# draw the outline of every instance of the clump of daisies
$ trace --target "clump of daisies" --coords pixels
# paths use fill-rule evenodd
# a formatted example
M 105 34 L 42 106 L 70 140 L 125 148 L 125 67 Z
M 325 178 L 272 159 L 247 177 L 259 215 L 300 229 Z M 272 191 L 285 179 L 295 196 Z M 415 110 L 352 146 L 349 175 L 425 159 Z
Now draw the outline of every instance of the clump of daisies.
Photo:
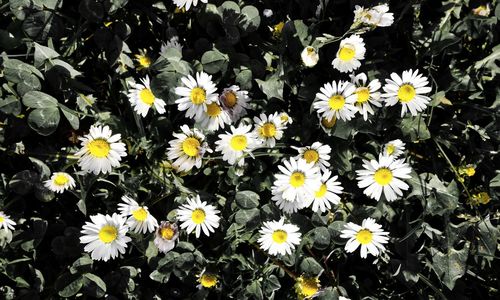
M 272 255 L 282 255 L 291 254 L 296 245 L 300 244 L 301 238 L 301 234 L 297 226 L 289 223 L 285 223 L 285 219 L 283 217 L 278 221 L 272 221 L 264 222 L 259 232 L 260 234 L 258 241 L 260 248 Z
M 354 252 L 357 248 L 361 246 L 360 251 L 361 258 L 366 258 L 368 253 L 374 256 L 377 256 L 386 251 L 384 246 L 388 241 L 388 232 L 383 231 L 382 226 L 376 223 L 375 219 L 367 218 L 362 221 L 361 226 L 354 223 L 350 222 L 344 226 L 344 230 L 342 230 L 340 237 L 348 240 L 345 246 L 345 250 L 349 253 Z
M 380 92 L 377 91 L 382 87 L 378 79 L 374 79 L 368 83 L 368 79 L 365 73 L 361 73 L 357 75 L 351 75 L 351 81 L 354 85 L 356 89 L 355 89 L 354 93 L 357 97 L 356 100 L 355 105 L 365 121 L 368 119 L 368 114 L 374 115 L 374 112 L 372 106 L 381 107 L 382 103 L 380 100 Z
M 252 125 L 244 125 L 240 124 L 240 126 L 236 128 L 234 126 L 230 126 L 231 132 L 227 132 L 218 136 L 219 140 L 215 142 L 216 146 L 216 151 L 221 152 L 223 156 L 223 160 L 228 162 L 229 164 L 234 165 L 243 166 L 244 164 L 245 155 L 251 155 L 251 152 L 260 144 L 256 137 L 254 132 L 252 132 Z
M 198 195 L 195 198 L 187 199 L 187 203 L 182 205 L 181 207 L 177 209 L 177 216 L 180 222 L 182 222 L 180 226 L 182 229 L 186 229 L 187 233 L 189 234 L 194 231 L 197 238 L 199 238 L 202 231 L 207 236 L 217 228 L 219 227 L 219 223 L 220 217 L 217 215 L 221 212 L 214 206 L 201 201 Z
M 165 109 L 166 102 L 156 97 L 153 93 L 150 86 L 150 80 L 148 76 L 145 77 L 141 79 L 142 84 L 140 83 L 129 82 L 129 85 L 133 88 L 129 89 L 128 98 L 133 108 L 137 113 L 143 117 L 146 117 L 151 107 L 155 109 L 159 114 L 164 114 L 166 110 Z
M 140 206 L 137 202 L 128 196 L 122 196 L 122 201 L 124 202 L 118 204 L 118 209 L 123 217 L 127 218 L 126 223 L 130 230 L 136 233 L 142 232 L 144 234 L 148 232 L 154 232 L 158 226 L 157 220 L 149 212 L 148 207 L 144 206 Z
M 178 87 L 175 88 L 175 93 L 181 97 L 174 102 L 177 103 L 179 111 L 186 111 L 186 117 L 193 118 L 197 121 L 201 121 L 208 108 L 208 105 L 214 102 L 218 104 L 218 95 L 216 92 L 217 89 L 215 85 L 212 81 L 212 76 L 202 72 L 198 72 L 194 77 L 190 75 L 180 78 L 184 86 Z
M 190 171 L 193 167 L 200 168 L 202 164 L 202 158 L 206 152 L 212 152 L 206 141 L 205 135 L 195 128 L 191 129 L 186 125 L 181 126 L 182 133 L 174 133 L 173 135 L 176 139 L 169 141 L 170 148 L 168 148 L 167 155 L 169 160 L 173 161 L 173 165 L 178 171 L 183 172 Z
M 276 141 L 281 139 L 285 128 L 278 113 L 271 114 L 267 116 L 263 113 L 258 117 L 254 117 L 255 127 L 255 133 L 257 137 L 261 140 L 263 146 L 272 148 L 276 146 Z
M 341 81 L 332 81 L 331 83 L 327 83 L 322 87 L 320 88 L 320 92 L 316 94 L 316 100 L 313 105 L 319 115 L 327 120 L 340 119 L 344 121 L 349 121 L 355 116 L 357 109 L 354 105 L 357 98 L 357 94 L 355 94 L 356 87 L 352 83 Z
M 50 179 L 45 181 L 44 182 L 44 186 L 50 190 L 56 193 L 63 193 L 65 190 L 72 189 L 76 186 L 75 180 L 68 173 L 62 172 L 56 172 L 54 173 L 53 173 Z
M 126 156 L 126 145 L 121 141 L 121 134 L 113 134 L 111 130 L 108 126 L 94 125 L 90 127 L 89 134 L 79 138 L 81 145 L 81 149 L 74 154 L 79 157 L 78 164 L 82 169 L 84 171 L 97 175 L 102 172 L 103 174 L 110 173 L 113 167 L 119 167 L 121 159 Z
M 343 73 L 351 72 L 357 69 L 361 66 L 360 60 L 363 60 L 366 50 L 364 42 L 362 38 L 358 35 L 351 35 L 351 36 L 341 41 L 336 57 L 332 62 L 333 67 Z

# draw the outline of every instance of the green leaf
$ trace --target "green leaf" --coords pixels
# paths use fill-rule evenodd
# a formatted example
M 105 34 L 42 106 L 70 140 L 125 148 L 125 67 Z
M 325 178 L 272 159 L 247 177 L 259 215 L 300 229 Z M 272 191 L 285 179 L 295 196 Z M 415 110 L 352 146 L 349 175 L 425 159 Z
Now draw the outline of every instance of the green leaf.
M 427 188 L 431 190 L 431 194 L 427 201 L 426 210 L 429 214 L 434 215 L 441 215 L 448 214 L 454 211 L 458 206 L 458 199 L 459 193 L 456 182 L 452 181 L 448 186 L 445 186 L 443 182 L 434 174 L 429 182 L 428 181 Z
M 314 258 L 310 257 L 305 257 L 300 264 L 299 269 L 300 267 L 301 272 L 306 273 L 310 275 L 315 276 L 319 274 L 323 271 L 323 268 Z
M 313 247 L 319 250 L 322 250 L 327 249 L 330 244 L 330 234 L 328 228 L 324 227 L 317 227 L 311 231 L 310 232 L 311 237 L 314 242 Z
M 277 77 L 272 77 L 268 79 L 264 81 L 265 80 L 256 79 L 256 81 L 259 87 L 262 91 L 267 97 L 268 99 L 275 98 L 282 100 L 283 100 L 283 92 L 284 84 L 283 80 L 282 80 Z
M 79 119 L 76 111 L 74 111 L 70 109 L 64 105 L 63 104 L 59 104 L 59 108 L 60 107 L 63 114 L 70 124 L 73 129 L 77 130 L 79 127 Z
M 21 112 L 22 107 L 21 102 L 15 97 L 13 96 L 9 96 L 3 99 L 0 99 L 0 110 L 4 113 L 6 114 L 19 115 Z
M 99 277 L 91 273 L 85 273 L 83 276 L 84 281 L 84 285 L 86 293 L 92 297 L 100 298 L 104 296 L 106 292 L 106 285 L 104 281 Z
M 263 293 L 262 292 L 261 283 L 257 280 L 255 280 L 246 287 L 246 289 L 245 289 L 248 296 L 251 296 L 252 299 L 260 299 L 260 300 L 264 299 Z
M 58 294 L 62 297 L 71 297 L 77 294 L 83 286 L 84 284 L 84 280 L 82 276 L 80 275 L 72 275 L 68 273 L 65 273 L 58 277 L 56 281 L 56 286 L 59 290 Z
M 60 120 L 59 108 L 55 107 L 49 107 L 47 108 L 37 108 L 31 112 L 28 118 L 28 122 L 29 126 L 39 134 L 45 136 L 52 134 L 56 130 Z
M 31 108 L 48 108 L 57 107 L 58 105 L 58 100 L 53 97 L 45 93 L 37 91 L 32 91 L 30 92 L 29 92 L 24 95 L 22 100 L 24 105 Z
M 235 198 L 236 202 L 241 208 L 245 209 L 249 209 L 258 207 L 260 198 L 258 194 L 252 191 L 240 191 L 236 193 Z
M 468 255 L 470 245 L 471 244 L 467 242 L 462 250 L 457 250 L 451 247 L 449 248 L 447 253 L 443 253 L 439 251 L 434 248 L 431 248 L 431 252 L 434 252 L 432 259 L 434 269 L 441 278 L 444 284 L 451 290 L 454 288 L 456 280 L 460 278 L 465 274 L 466 270 L 466 263 Z
M 431 136 L 429 131 L 425 123 L 425 119 L 420 116 L 415 117 L 408 117 L 404 118 L 401 122 L 401 129 L 403 136 L 404 136 L 411 141 L 417 141 L 429 139 Z
M 260 212 L 258 208 L 253 208 L 251 209 L 242 209 L 237 212 L 235 216 L 235 222 L 241 225 L 244 225 L 250 222 L 254 223 L 259 221 L 260 221 Z
M 34 64 L 37 68 L 41 67 L 46 60 L 49 60 L 60 56 L 56 51 L 48 47 L 44 46 L 41 45 L 35 42 L 34 45 L 35 45 L 34 60 Z
M 223 74 L 227 69 L 229 59 L 228 55 L 222 53 L 218 50 L 214 48 L 214 50 L 211 50 L 204 53 L 201 59 L 201 63 L 202 63 L 204 71 L 210 74 L 218 73 L 216 72 L 222 71 Z
M 242 18 L 240 19 L 239 26 L 243 31 L 247 32 L 251 32 L 255 31 L 259 28 L 261 20 L 258 9 L 253 6 L 249 5 L 244 7 L 241 11 L 241 14 Z
M 88 256 L 86 255 L 80 258 L 79 258 L 74 262 L 70 268 L 70 270 L 71 274 L 84 273 L 90 272 L 92 270 L 93 260 Z

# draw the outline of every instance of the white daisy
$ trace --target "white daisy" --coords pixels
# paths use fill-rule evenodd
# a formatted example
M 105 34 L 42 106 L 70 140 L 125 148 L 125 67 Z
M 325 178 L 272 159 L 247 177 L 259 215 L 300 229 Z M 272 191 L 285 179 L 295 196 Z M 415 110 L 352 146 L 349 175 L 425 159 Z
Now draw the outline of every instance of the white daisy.
M 13 227 L 17 224 L 10 218 L 10 216 L 6 214 L 2 211 L 0 211 L 0 229 L 2 229 L 6 232 L 10 232 L 14 230 L 15 228 Z
M 241 125 L 237 128 L 231 125 L 231 133 L 227 132 L 219 135 L 219 140 L 214 143 L 217 145 L 216 150 L 223 154 L 223 160 L 227 162 L 232 165 L 236 164 L 239 166 L 244 166 L 244 154 L 250 154 L 251 156 L 251 151 L 257 147 L 259 143 L 255 135 L 252 131 L 252 125 Z
M 285 126 L 293 123 L 293 119 L 285 112 L 283 112 L 279 114 L 282 124 L 283 125 Z
M 383 154 L 385 156 L 392 156 L 393 158 L 397 158 L 403 154 L 405 149 L 405 143 L 398 139 L 390 141 L 384 145 Z
M 123 202 L 118 204 L 118 209 L 123 217 L 127 218 L 126 223 L 130 230 L 136 233 L 142 232 L 144 234 L 148 232 L 154 232 L 158 226 L 158 222 L 149 212 L 148 208 L 145 206 L 140 206 L 136 201 L 129 197 L 125 195 L 121 198 Z
M 57 172 L 53 173 L 50 179 L 45 181 L 44 182 L 44 186 L 50 190 L 57 193 L 62 193 L 66 190 L 69 189 L 73 189 L 76 185 L 75 181 L 68 173 L 62 172 Z
M 357 35 L 351 35 L 351 36 L 341 41 L 336 57 L 332 62 L 333 67 L 341 72 L 351 72 L 357 69 L 361 66 L 360 60 L 364 59 L 365 51 L 366 53 L 365 45 L 362 38 Z
M 277 112 L 268 116 L 262 113 L 259 117 L 254 117 L 255 127 L 255 133 L 263 143 L 263 147 L 269 147 L 273 148 L 276 144 L 276 140 L 282 139 L 284 127 L 280 117 Z
M 121 137 L 121 134 L 117 134 L 113 135 L 112 132 L 108 126 L 92 125 L 88 134 L 83 137 L 79 137 L 82 147 L 75 155 L 79 157 L 78 164 L 82 169 L 83 171 L 92 172 L 97 175 L 101 172 L 105 174 L 111 172 L 112 167 L 119 167 L 120 165 L 121 158 L 126 156 L 126 147 L 124 143 L 120 141 Z
M 394 22 L 394 18 L 393 13 L 389 13 L 389 6 L 386 4 L 382 4 L 376 6 L 369 9 L 366 9 L 360 6 L 356 5 L 354 12 L 355 17 L 354 18 L 354 23 L 360 22 L 369 25 L 377 27 L 386 27 L 390 26 Z
M 302 158 L 308 163 L 312 163 L 315 167 L 319 167 L 323 171 L 327 171 L 330 165 L 329 160 L 330 160 L 331 146 L 323 144 L 319 142 L 314 142 L 311 146 L 301 147 L 296 147 L 292 146 L 292 148 L 298 151 L 299 155 L 294 158 L 298 159 Z
M 169 142 L 170 147 L 168 149 L 167 155 L 169 160 L 173 161 L 173 165 L 179 172 L 186 172 L 191 170 L 195 166 L 200 169 L 202 163 L 202 159 L 206 151 L 207 152 L 213 152 L 209 147 L 208 149 L 208 144 L 205 140 L 205 136 L 196 128 L 191 129 L 186 125 L 181 126 L 182 133 L 174 133 L 173 135 L 176 139 Z
M 180 227 L 187 230 L 188 234 L 194 231 L 197 238 L 199 238 L 202 230 L 205 235 L 209 237 L 210 232 L 214 232 L 214 229 L 219 227 L 219 223 L 220 217 L 217 215 L 220 211 L 216 209 L 216 207 L 208 204 L 204 200 L 203 203 L 198 195 L 195 198 L 187 200 L 187 204 L 182 205 L 181 207 L 177 209 L 177 214 L 178 218 L 182 223 Z
M 276 202 L 277 206 L 286 213 L 293 213 L 300 209 L 309 206 L 313 200 L 316 192 L 321 188 L 321 175 L 318 168 L 302 159 L 296 160 L 294 158 L 290 158 L 290 160 L 284 160 L 284 166 L 280 165 L 278 167 L 282 173 L 275 175 L 276 180 L 274 181 L 272 189 L 272 200 Z
M 291 254 L 294 249 L 296 245 L 300 244 L 301 238 L 301 234 L 299 231 L 299 227 L 293 224 L 285 223 L 283 216 L 279 221 L 274 221 L 264 222 L 259 232 L 261 237 L 257 240 L 261 248 L 262 249 L 272 255 L 282 254 L 281 255 Z
M 168 222 L 163 220 L 158 228 L 157 228 L 155 236 L 154 243 L 157 247 L 160 252 L 165 253 L 171 250 L 175 247 L 175 243 L 178 237 L 179 233 L 177 224 Z
M 301 57 L 303 65 L 309 68 L 313 67 L 318 63 L 319 59 L 319 55 L 317 51 L 314 47 L 310 46 L 306 46 L 301 53 Z
M 319 211 L 324 212 L 327 210 L 331 209 L 331 204 L 339 205 L 340 199 L 339 195 L 343 192 L 343 188 L 337 180 L 338 176 L 329 177 L 333 174 L 329 170 L 325 170 L 321 178 L 321 185 L 319 189 L 315 193 L 314 199 L 312 203 L 312 209 L 315 213 Z
M 428 93 L 432 90 L 429 84 L 427 77 L 418 74 L 418 70 L 412 71 L 411 69 L 403 72 L 402 77 L 393 72 L 391 75 L 391 79 L 386 79 L 386 83 L 383 88 L 385 93 L 381 96 L 385 98 L 386 106 L 392 106 L 399 102 L 402 104 L 401 118 L 403 117 L 409 109 L 412 116 L 417 116 L 419 112 L 425 110 L 431 99 L 427 96 L 423 95 Z
M 84 248 L 85 251 L 91 253 L 91 258 L 94 260 L 99 260 L 108 261 L 110 258 L 113 259 L 117 257 L 119 253 L 124 254 L 127 247 L 127 243 L 131 241 L 131 237 L 126 236 L 129 227 L 125 223 L 125 218 L 115 213 L 112 216 L 99 214 L 90 216 L 91 222 L 87 222 L 82 228 L 80 240 L 81 244 L 86 244 Z
M 224 128 L 225 124 L 231 124 L 231 119 L 228 112 L 221 107 L 217 102 L 213 102 L 207 105 L 207 111 L 203 113 L 201 119 L 198 123 L 199 123 L 200 127 L 205 129 L 208 131 L 215 131 L 220 128 Z
M 197 121 L 200 121 L 207 110 L 207 105 L 213 102 L 218 102 L 218 96 L 216 93 L 216 85 L 210 80 L 213 77 L 203 72 L 198 72 L 196 75 L 196 79 L 190 75 L 181 78 L 182 82 L 185 86 L 175 88 L 175 93 L 181 97 L 174 102 L 178 104 L 178 109 L 181 111 L 186 111 L 186 117 L 193 118 Z
M 196 7 L 198 3 L 198 0 L 176 0 L 172 0 L 175 5 L 179 8 L 185 8 L 187 12 L 189 10 L 191 6 Z M 199 0 L 200 2 L 204 3 L 208 3 L 208 0 Z
M 233 85 L 231 87 L 225 88 L 219 97 L 220 103 L 229 114 L 233 122 L 238 121 L 242 116 L 246 114 L 246 109 L 248 109 L 248 101 L 249 103 L 248 91 L 240 90 L 239 86 Z
M 351 74 L 351 82 L 355 85 L 356 89 L 354 93 L 358 96 L 357 97 L 355 104 L 359 111 L 365 121 L 368 119 L 368 114 L 374 114 L 371 104 L 380 108 L 382 105 L 380 101 L 380 92 L 377 91 L 382 87 L 378 79 L 374 79 L 367 84 L 367 77 L 363 72 L 355 76 Z
M 317 99 L 313 104 L 314 107 L 321 116 L 331 121 L 333 118 L 340 119 L 344 121 L 348 121 L 354 117 L 357 110 L 354 104 L 357 98 L 355 91 L 355 86 L 349 82 L 338 81 L 338 83 L 334 81 L 331 83 L 327 83 L 322 87 L 320 88 L 320 92 L 315 95 Z
M 141 79 L 142 84 L 138 83 L 131 82 L 127 83 L 132 87 L 129 91 L 128 96 L 130 102 L 136 112 L 143 117 L 146 117 L 149 111 L 149 109 L 153 107 L 160 115 L 166 112 L 165 107 L 166 103 L 161 99 L 157 98 L 153 93 L 150 87 L 150 80 L 148 76 L 144 77 L 146 78 Z
M 388 232 L 383 231 L 382 226 L 376 223 L 374 219 L 370 218 L 367 218 L 362 221 L 362 225 L 360 226 L 351 222 L 343 226 L 346 228 L 341 233 L 340 237 L 343 238 L 349 239 L 345 246 L 345 250 L 349 253 L 353 252 L 361 245 L 360 253 L 362 258 L 366 258 L 368 252 L 374 256 L 377 256 L 385 251 L 385 248 L 383 244 L 387 243 L 389 239 L 387 236 Z
M 410 179 L 411 167 L 401 159 L 395 160 L 394 158 L 381 155 L 378 160 L 370 160 L 372 161 L 363 160 L 364 164 L 363 163 L 364 170 L 357 170 L 358 187 L 365 188 L 363 193 L 373 199 L 380 200 L 382 190 L 387 201 L 393 201 L 403 195 L 403 190 L 408 190 L 409 185 L 402 181 L 401 179 Z

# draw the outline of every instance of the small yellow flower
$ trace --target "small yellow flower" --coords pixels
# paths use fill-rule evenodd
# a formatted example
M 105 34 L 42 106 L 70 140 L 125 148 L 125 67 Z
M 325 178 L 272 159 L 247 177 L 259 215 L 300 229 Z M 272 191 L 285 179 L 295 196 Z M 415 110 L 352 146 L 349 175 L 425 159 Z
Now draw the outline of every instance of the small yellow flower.
M 296 291 L 299 297 L 299 299 L 302 299 L 306 297 L 310 297 L 316 294 L 319 290 L 321 286 L 320 283 L 319 279 L 316 277 L 309 277 L 302 275 L 297 279 L 296 286 Z
M 275 38 L 279 38 L 281 35 L 283 28 L 285 24 L 286 23 L 282 21 L 275 25 L 274 25 L 272 29 L 274 39 Z
M 152 62 L 150 58 L 147 54 L 146 50 L 142 49 L 139 52 L 139 54 L 135 54 L 136 61 L 137 61 L 139 66 L 136 68 L 139 70 L 141 70 L 149 68 Z
M 216 286 L 218 282 L 218 280 L 217 275 L 211 273 L 205 272 L 204 272 L 199 276 L 198 281 L 202 287 L 207 288 L 212 288 Z
M 491 199 L 488 193 L 486 192 L 477 192 L 479 193 L 472 194 L 472 198 L 468 201 L 470 206 L 478 206 L 481 204 L 487 204 L 489 203 Z
M 475 166 L 471 164 L 467 164 L 469 165 L 461 166 L 460 165 L 458 172 L 459 170 L 459 175 L 463 176 L 465 175 L 469 177 L 471 177 L 475 175 L 476 169 L 475 171 Z

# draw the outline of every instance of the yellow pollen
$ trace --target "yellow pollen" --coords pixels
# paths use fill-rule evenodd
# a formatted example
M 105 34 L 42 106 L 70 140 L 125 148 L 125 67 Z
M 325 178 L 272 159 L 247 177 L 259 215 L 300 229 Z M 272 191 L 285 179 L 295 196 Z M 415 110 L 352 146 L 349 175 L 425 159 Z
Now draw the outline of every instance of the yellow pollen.
M 388 155 L 392 155 L 393 154 L 395 150 L 395 146 L 391 144 L 390 144 L 388 145 L 387 146 L 387 153 Z
M 365 87 L 361 88 L 360 88 L 354 93 L 356 93 L 358 97 L 357 98 L 357 103 L 361 104 L 369 100 L 370 94 L 369 89 Z
M 165 227 L 160 229 L 160 233 L 162 238 L 167 240 L 171 240 L 175 234 L 174 230 L 172 228 L 168 227 Z
M 104 225 L 100 230 L 98 234 L 99 239 L 103 242 L 106 243 L 110 243 L 114 241 L 117 238 L 118 234 L 116 227 L 109 225 Z
M 247 140 L 246 136 L 242 135 L 236 135 L 232 137 L 230 141 L 230 146 L 233 150 L 237 151 L 241 151 L 245 149 L 247 146 Z
M 192 214 L 191 218 L 192 220 L 195 224 L 199 224 L 203 223 L 206 217 L 205 211 L 199 208 L 193 211 Z
M 154 102 L 155 98 L 155 97 L 152 92 L 149 88 L 144 88 L 146 89 L 142 89 L 139 93 L 139 97 L 142 102 L 150 106 L 152 106 Z
M 305 175 L 301 172 L 293 172 L 290 177 L 290 183 L 294 188 L 301 187 L 305 182 Z
M 373 239 L 373 235 L 372 232 L 366 229 L 361 229 L 356 235 L 356 239 L 360 244 L 364 245 L 369 244 L 371 243 Z
M 332 95 L 334 96 L 330 97 L 328 102 L 329 106 L 332 110 L 339 110 L 343 108 L 345 103 L 345 98 L 341 95 Z
M 315 52 L 315 49 L 313 47 L 309 46 L 306 48 L 308 53 L 311 54 Z
M 204 273 L 200 278 L 199 281 L 202 286 L 206 288 L 210 288 L 214 287 L 217 283 L 218 280 L 216 275 L 212 274 L 208 274 Z
M 199 152 L 200 143 L 199 140 L 193 137 L 187 137 L 182 143 L 182 149 L 185 154 L 191 157 L 195 157 L 198 156 Z
M 147 219 L 148 213 L 144 208 L 141 207 L 136 210 L 132 212 L 133 217 L 138 221 L 141 222 L 145 221 Z
M 232 108 L 236 105 L 237 101 L 237 97 L 235 93 L 231 91 L 225 93 L 225 100 L 224 102 L 227 107 Z
M 411 101 L 415 97 L 416 93 L 415 89 L 412 85 L 408 84 L 403 84 L 399 89 L 397 94 L 400 101 L 404 103 Z
M 198 105 L 202 104 L 205 102 L 206 98 L 206 92 L 203 88 L 197 87 L 196 87 L 192 89 L 190 94 L 190 98 L 193 104 Z
M 217 117 L 221 112 L 222 111 L 220 107 L 217 103 L 213 102 L 213 103 L 207 105 L 207 115 L 210 117 Z
M 62 174 L 57 174 L 53 181 L 54 184 L 59 186 L 63 186 L 67 183 L 69 182 L 69 179 L 66 175 Z
M 319 153 L 315 150 L 311 149 L 307 149 L 303 154 L 303 157 L 306 161 L 308 163 L 316 163 L 319 159 Z
M 387 168 L 383 167 L 384 168 L 379 168 L 376 172 L 375 170 L 374 179 L 379 185 L 384 186 L 388 184 L 392 181 L 393 175 L 391 171 Z
M 109 143 L 106 140 L 102 139 L 97 139 L 90 141 L 87 145 L 87 147 L 91 155 L 95 157 L 100 158 L 107 157 L 109 153 L 111 148 Z
M 281 22 L 280 22 L 273 27 L 273 35 L 275 38 L 279 37 L 285 24 L 283 21 Z
M 299 293 L 305 297 L 309 297 L 312 296 L 318 292 L 320 286 L 319 284 L 319 280 L 315 277 L 305 277 L 301 276 L 298 281 L 299 289 Z
M 288 122 L 289 118 L 290 117 L 286 114 L 282 114 L 280 117 L 282 123 L 284 123 Z
M 329 120 L 326 118 L 322 118 L 321 122 L 324 127 L 327 128 L 333 128 L 336 123 L 336 118 L 334 117 L 330 120 Z
M 0 217 L 0 223 L 3 223 L 5 220 L 5 218 L 1 216 Z
M 323 183 L 320 187 L 320 188 L 315 194 L 315 198 L 319 198 L 323 197 L 326 193 L 327 192 L 327 188 L 326 184 Z
M 140 69 L 149 68 L 149 67 L 151 64 L 151 60 L 147 55 L 137 54 L 135 56 L 140 66 Z
M 272 235 L 272 238 L 275 243 L 280 244 L 281 244 L 287 241 L 287 232 L 283 230 L 275 230 Z
M 273 123 L 269 122 L 267 122 L 259 128 L 259 134 L 264 137 L 266 138 L 270 138 L 275 136 L 276 134 L 276 127 Z
M 345 61 L 349 61 L 354 58 L 355 54 L 355 50 L 352 46 L 348 46 L 346 45 L 339 50 L 338 56 L 341 60 Z

